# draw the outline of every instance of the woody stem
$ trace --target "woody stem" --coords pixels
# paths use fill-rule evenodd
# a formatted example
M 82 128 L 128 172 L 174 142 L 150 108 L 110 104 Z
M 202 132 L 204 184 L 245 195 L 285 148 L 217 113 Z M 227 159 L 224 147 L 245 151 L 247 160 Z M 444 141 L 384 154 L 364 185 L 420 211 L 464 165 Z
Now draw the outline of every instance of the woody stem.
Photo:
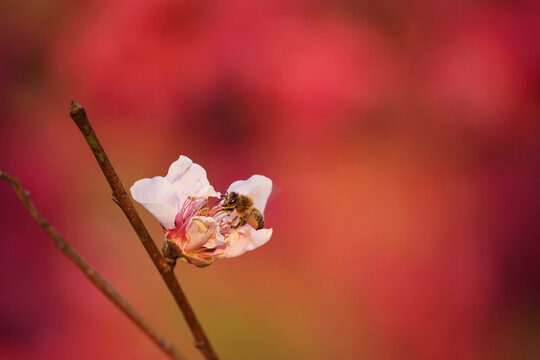
M 0 178 L 4 179 L 10 184 L 17 195 L 32 218 L 40 225 L 55 243 L 57 248 L 65 254 L 102 293 L 108 298 L 144 332 L 165 352 L 173 359 L 186 359 L 186 357 L 175 348 L 173 344 L 155 329 L 123 296 L 88 263 L 82 258 L 79 254 L 40 213 L 36 208 L 30 199 L 28 191 L 21 186 L 19 181 L 15 178 L 0 170 Z
M 174 269 L 166 260 L 159 250 L 136 211 L 108 157 L 98 139 L 90 123 L 83 107 L 77 103 L 71 102 L 70 115 L 82 133 L 108 182 L 118 203 L 140 240 L 182 312 L 195 339 L 195 345 L 202 353 L 207 360 L 217 360 L 218 358 L 209 341 L 183 291 L 174 273 Z

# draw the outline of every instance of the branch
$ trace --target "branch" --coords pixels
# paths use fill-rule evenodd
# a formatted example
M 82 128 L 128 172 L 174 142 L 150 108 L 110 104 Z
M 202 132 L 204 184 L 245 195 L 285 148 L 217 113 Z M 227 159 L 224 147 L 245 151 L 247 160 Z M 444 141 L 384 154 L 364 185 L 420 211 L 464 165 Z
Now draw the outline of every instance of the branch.
M 174 273 L 174 267 L 170 265 L 162 255 L 139 216 L 125 190 L 121 182 L 98 139 L 90 123 L 83 107 L 77 103 L 71 102 L 70 115 L 82 133 L 95 157 L 113 192 L 114 197 L 138 236 L 142 244 L 159 272 L 174 298 L 183 314 L 195 339 L 195 345 L 202 353 L 207 360 L 219 360 L 211 345 L 185 295 Z
M 108 298 L 144 332 L 165 352 L 172 358 L 186 360 L 186 357 L 177 350 L 172 343 L 161 334 L 151 325 L 142 316 L 126 299 L 89 264 L 82 258 L 79 254 L 59 233 L 38 211 L 30 199 L 28 191 L 21 186 L 19 181 L 15 178 L 0 170 L 0 177 L 8 182 L 12 187 L 30 215 L 45 231 L 55 243 L 57 248 L 65 254 L 84 274 L 104 295 Z

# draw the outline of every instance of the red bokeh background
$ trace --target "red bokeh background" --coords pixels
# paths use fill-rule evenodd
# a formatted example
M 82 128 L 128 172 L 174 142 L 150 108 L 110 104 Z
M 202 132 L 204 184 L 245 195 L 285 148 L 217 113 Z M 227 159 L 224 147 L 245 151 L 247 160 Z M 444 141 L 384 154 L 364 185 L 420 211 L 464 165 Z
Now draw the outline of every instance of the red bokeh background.
M 91 154 L 67 113 L 71 99 L 83 105 L 126 188 L 139 178 L 165 174 L 170 163 L 183 153 L 206 168 L 210 181 L 218 190 L 258 172 L 273 179 L 275 187 L 265 212 L 266 224 L 275 230 L 272 240 L 257 251 L 201 269 L 182 264 L 175 270 L 217 352 L 224 359 L 540 359 L 540 36 L 540 4 L 536 1 L 283 1 L 70 1 L 7 1 L 0 5 L 0 168 L 20 178 L 38 207 L 57 229 L 162 332 L 192 359 L 200 359 L 183 319 L 125 218 L 110 199 L 110 190 Z M 33 222 L 7 184 L 0 184 L 2 245 L 0 253 L 0 359 L 160 359 L 166 356 L 82 276 Z M 161 244 L 160 224 L 141 207 L 137 207 L 150 230 Z

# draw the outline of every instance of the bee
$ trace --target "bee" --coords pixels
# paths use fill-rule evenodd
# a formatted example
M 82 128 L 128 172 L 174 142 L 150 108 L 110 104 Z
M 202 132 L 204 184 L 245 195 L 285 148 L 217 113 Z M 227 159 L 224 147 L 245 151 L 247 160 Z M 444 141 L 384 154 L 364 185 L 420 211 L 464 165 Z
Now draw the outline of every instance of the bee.
M 257 230 L 264 228 L 264 218 L 261 212 L 255 208 L 252 200 L 248 197 L 234 192 L 230 192 L 223 197 L 222 209 L 228 212 L 236 210 L 238 222 L 231 227 L 236 228 L 247 223 L 247 224 Z

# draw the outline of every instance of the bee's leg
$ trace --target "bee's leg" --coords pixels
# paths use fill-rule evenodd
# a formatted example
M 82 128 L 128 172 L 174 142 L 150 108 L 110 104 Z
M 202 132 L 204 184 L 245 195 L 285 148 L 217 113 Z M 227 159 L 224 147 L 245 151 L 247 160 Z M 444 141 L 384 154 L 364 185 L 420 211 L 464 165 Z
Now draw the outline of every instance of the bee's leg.
M 231 227 L 234 229 L 239 227 L 245 224 L 246 222 L 245 218 L 244 217 L 240 217 L 236 216 L 231 223 Z M 237 221 L 236 224 L 233 222 Z

